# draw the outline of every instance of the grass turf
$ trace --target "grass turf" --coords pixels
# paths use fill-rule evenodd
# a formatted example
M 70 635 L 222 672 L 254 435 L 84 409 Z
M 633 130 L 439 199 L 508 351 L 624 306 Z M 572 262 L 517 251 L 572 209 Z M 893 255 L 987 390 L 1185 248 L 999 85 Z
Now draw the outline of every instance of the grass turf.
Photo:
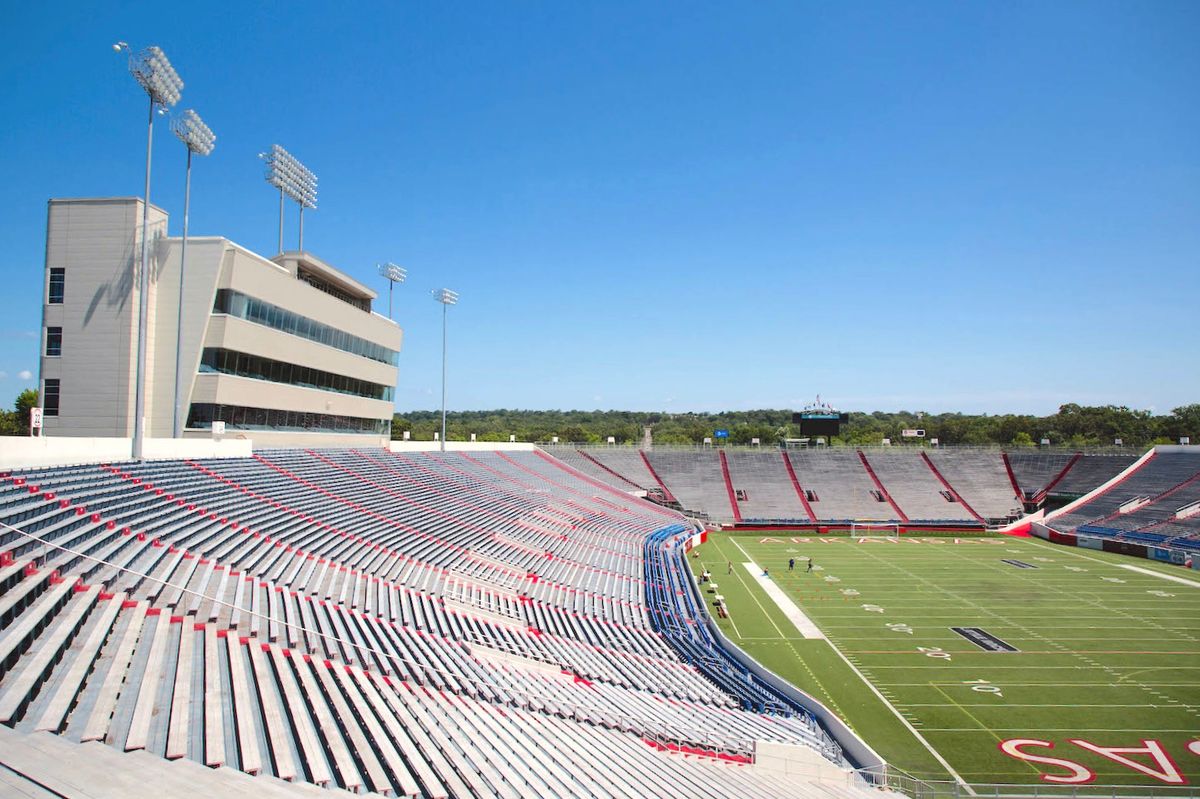
M 1052 545 L 1036 539 L 1005 537 L 915 538 L 893 542 L 779 533 L 715 534 L 689 558 L 695 573 L 710 569 L 731 614 L 717 621 L 726 635 L 766 666 L 825 703 L 892 764 L 924 779 L 947 779 L 950 773 L 933 752 L 968 783 L 1037 783 L 1042 773 L 1065 775 L 1065 769 L 1014 759 L 999 751 L 1000 741 L 1025 737 L 1053 742 L 1054 749 L 1027 747 L 1029 753 L 1077 761 L 1096 773 L 1095 783 L 1157 785 L 1157 780 L 1067 741 L 1076 738 L 1107 747 L 1141 747 L 1143 739 L 1158 740 L 1191 784 L 1200 778 L 1200 756 L 1186 748 L 1200 737 L 1200 588 L 1121 568 L 1125 563 L 1200 582 L 1200 573 L 1122 556 Z M 771 577 L 829 639 L 805 639 L 742 564 L 749 561 L 769 568 Z M 988 652 L 949 629 L 955 627 L 981 627 L 1020 652 Z M 1003 559 L 1019 560 L 1037 568 L 1017 568 Z M 817 571 L 805 573 L 806 558 L 813 557 Z M 1156 768 L 1148 756 L 1126 755 Z M 863 684 L 872 683 L 892 707 Z M 787 571 L 787 560 L 797 558 L 796 571 Z

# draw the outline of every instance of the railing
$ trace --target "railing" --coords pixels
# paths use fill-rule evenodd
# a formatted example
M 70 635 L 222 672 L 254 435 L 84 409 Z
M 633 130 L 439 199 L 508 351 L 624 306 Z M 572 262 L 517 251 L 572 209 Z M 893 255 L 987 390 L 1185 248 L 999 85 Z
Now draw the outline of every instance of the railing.
M 1051 453 L 1069 453 L 1082 452 L 1089 455 L 1141 455 L 1151 446 L 1140 447 L 1107 445 L 1087 446 L 1053 445 L 1047 446 L 1019 446 L 1003 444 L 940 444 L 936 447 L 923 443 L 904 443 L 894 442 L 889 445 L 878 443 L 855 444 L 847 443 L 836 443 L 804 447 L 789 447 L 788 452 L 803 449 L 818 451 L 828 450 L 853 451 L 858 449 L 891 451 L 918 450 L 928 450 Z M 744 451 L 778 451 L 782 449 L 777 441 L 764 441 L 761 445 L 728 443 L 659 444 L 654 443 L 647 449 L 639 442 L 609 444 L 586 442 L 565 442 L 533 441 L 535 445 L 549 451 L 558 448 L 606 451 L 610 450 L 693 451 L 710 451 L 716 449 Z
M 851 773 L 872 786 L 902 793 L 914 799 L 1053 799 L 1193 799 L 1200 796 L 1200 786 L 1140 785 L 1108 785 L 1088 784 L 1082 785 L 979 783 L 961 783 L 950 780 L 922 780 L 892 766 L 886 766 L 882 769 L 865 769 Z

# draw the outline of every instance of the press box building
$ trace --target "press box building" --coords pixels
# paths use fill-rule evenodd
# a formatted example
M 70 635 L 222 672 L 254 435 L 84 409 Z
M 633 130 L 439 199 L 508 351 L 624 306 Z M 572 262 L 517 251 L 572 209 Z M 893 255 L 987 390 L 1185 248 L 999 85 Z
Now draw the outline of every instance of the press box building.
M 181 238 L 167 236 L 168 214 L 151 204 L 149 231 L 151 240 L 145 436 L 153 439 L 173 436 L 176 365 L 181 368 L 185 437 L 212 436 L 214 421 L 225 422 L 226 436 L 251 438 L 256 446 L 380 446 L 389 439 L 402 331 L 395 322 L 371 310 L 377 293 L 307 252 L 289 252 L 267 259 L 221 237 L 189 237 L 181 290 Z M 48 211 L 40 384 L 45 436 L 131 437 L 134 425 L 142 202 L 139 198 L 51 199 Z

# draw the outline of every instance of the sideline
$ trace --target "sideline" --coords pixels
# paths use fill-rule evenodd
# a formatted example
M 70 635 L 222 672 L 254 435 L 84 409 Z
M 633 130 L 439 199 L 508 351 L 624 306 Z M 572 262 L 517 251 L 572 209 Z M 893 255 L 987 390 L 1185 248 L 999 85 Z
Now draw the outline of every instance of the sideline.
M 864 684 L 892 713 L 909 732 L 934 758 L 969 796 L 975 797 L 979 795 L 929 742 L 881 692 L 875 684 L 865 676 L 859 668 L 852 663 L 834 642 L 826 638 L 827 643 L 833 651 L 843 662 Z M 748 559 L 752 560 L 749 555 L 736 541 L 731 541 Z M 755 565 L 756 572 L 761 573 L 760 569 Z
M 1195 587 L 1200 588 L 1200 582 L 1192 580 L 1129 564 L 1114 564 L 1121 568 L 1162 579 Z
M 770 577 L 764 577 L 761 573 L 761 568 L 753 562 L 743 562 L 743 567 L 750 573 L 757 583 L 768 596 L 779 608 L 805 639 L 823 639 L 827 638 L 819 629 Z

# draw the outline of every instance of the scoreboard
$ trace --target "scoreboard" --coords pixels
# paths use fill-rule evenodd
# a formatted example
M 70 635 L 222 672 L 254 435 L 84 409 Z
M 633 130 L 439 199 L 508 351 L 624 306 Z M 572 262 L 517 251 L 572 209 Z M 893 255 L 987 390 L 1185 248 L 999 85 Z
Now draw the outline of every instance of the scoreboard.
M 793 412 L 792 423 L 799 425 L 800 436 L 811 437 L 833 437 L 839 435 L 841 425 L 849 422 L 849 414 L 823 410 L 819 411 L 814 411 Z

